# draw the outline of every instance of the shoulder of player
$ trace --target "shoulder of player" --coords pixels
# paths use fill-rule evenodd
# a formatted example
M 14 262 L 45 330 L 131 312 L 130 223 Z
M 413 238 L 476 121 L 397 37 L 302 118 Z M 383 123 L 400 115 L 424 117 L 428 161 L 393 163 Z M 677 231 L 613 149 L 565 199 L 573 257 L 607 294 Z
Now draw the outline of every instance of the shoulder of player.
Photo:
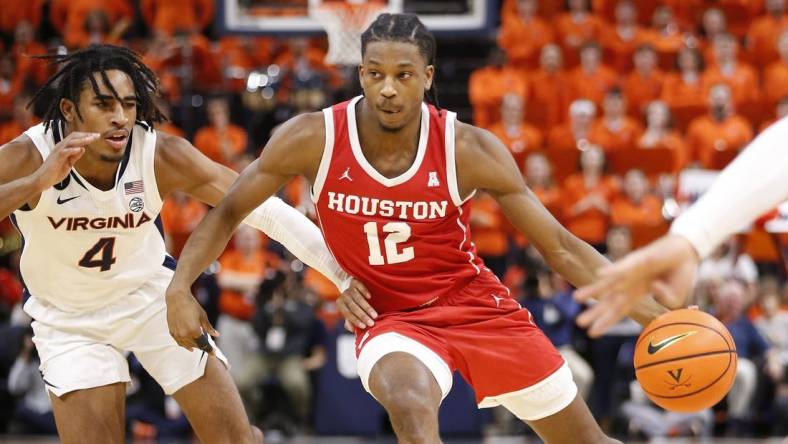
M 310 175 L 319 163 L 323 154 L 326 136 L 325 125 L 322 112 L 314 112 L 297 115 L 285 122 L 273 130 L 270 138 L 263 150 L 261 157 L 266 167 L 294 174 Z
M 18 179 L 31 174 L 43 164 L 43 158 L 35 146 L 34 142 L 25 134 L 22 134 L 10 142 L 0 146 L 0 183 Z
M 190 155 L 195 153 L 197 150 L 189 141 L 181 137 L 156 130 L 156 140 L 155 161 L 157 165 L 163 165 L 175 167 L 181 166 L 185 166 L 189 163 Z
M 271 140 L 278 144 L 282 144 L 300 149 L 308 148 L 323 147 L 326 133 L 323 112 L 311 112 L 297 115 L 286 121 L 272 131 Z
M 458 121 L 457 120 L 455 128 L 455 145 L 456 159 L 458 164 L 465 164 L 472 165 L 476 164 L 481 167 L 489 166 L 489 162 L 498 162 L 503 154 L 508 155 L 508 152 L 503 144 L 494 133 L 486 129 Z

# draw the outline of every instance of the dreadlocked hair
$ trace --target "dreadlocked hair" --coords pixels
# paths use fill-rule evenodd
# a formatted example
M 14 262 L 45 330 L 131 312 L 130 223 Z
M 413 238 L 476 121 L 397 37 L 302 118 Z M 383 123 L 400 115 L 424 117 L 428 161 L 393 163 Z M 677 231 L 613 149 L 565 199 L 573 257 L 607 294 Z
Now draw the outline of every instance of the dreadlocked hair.
M 363 33 L 361 37 L 361 48 L 362 58 L 367 46 L 370 42 L 380 42 L 387 41 L 411 43 L 417 46 L 428 65 L 436 65 L 436 42 L 434 36 L 419 19 L 417 15 L 412 13 L 404 13 L 398 14 L 384 13 L 379 15 L 376 19 Z M 437 94 L 436 82 L 434 80 L 426 94 L 427 101 L 440 110 Z
M 90 46 L 68 54 L 52 54 L 35 57 L 48 61 L 50 65 L 59 66 L 59 70 L 34 94 L 28 105 L 44 110 L 44 121 L 47 129 L 53 120 L 64 119 L 59 105 L 62 98 L 78 103 L 79 96 L 86 82 L 88 82 L 96 95 L 100 95 L 98 84 L 93 74 L 98 72 L 103 83 L 117 100 L 121 99 L 107 77 L 107 71 L 117 69 L 127 74 L 133 83 L 137 104 L 137 119 L 153 124 L 167 119 L 156 105 L 155 98 L 159 93 L 158 79 L 154 72 L 143 63 L 138 54 L 124 47 L 103 44 Z M 82 118 L 78 107 L 75 107 L 77 115 Z

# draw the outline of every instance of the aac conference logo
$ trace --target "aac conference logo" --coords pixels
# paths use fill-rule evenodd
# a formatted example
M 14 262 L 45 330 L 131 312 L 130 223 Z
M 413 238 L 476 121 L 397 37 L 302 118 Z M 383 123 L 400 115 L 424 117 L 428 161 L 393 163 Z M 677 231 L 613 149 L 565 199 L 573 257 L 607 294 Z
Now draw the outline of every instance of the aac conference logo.
M 144 201 L 139 197 L 133 197 L 129 202 L 129 207 L 132 212 L 140 212 L 144 207 Z

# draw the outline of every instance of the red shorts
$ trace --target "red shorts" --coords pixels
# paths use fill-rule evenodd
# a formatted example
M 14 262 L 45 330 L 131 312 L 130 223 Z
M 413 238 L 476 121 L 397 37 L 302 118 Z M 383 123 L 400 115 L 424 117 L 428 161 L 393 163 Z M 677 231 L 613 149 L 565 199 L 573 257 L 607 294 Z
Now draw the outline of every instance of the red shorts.
M 388 351 L 378 352 L 375 357 L 366 359 L 369 368 L 364 369 L 361 356 L 366 346 L 385 333 L 394 333 L 420 344 L 433 352 L 416 350 L 411 354 L 428 357 L 422 360 L 436 376 L 445 396 L 448 389 L 436 373 L 444 373 L 442 363 L 430 361 L 430 356 L 438 355 L 445 364 L 450 375 L 456 369 L 474 389 L 479 407 L 485 407 L 485 398 L 516 392 L 536 385 L 557 371 L 564 363 L 563 358 L 544 334 L 533 322 L 531 314 L 509 295 L 508 291 L 492 273 L 485 269 L 482 273 L 457 293 L 449 297 L 439 299 L 424 307 L 405 312 L 391 312 L 380 315 L 375 321 L 375 326 L 362 330 L 356 329 L 356 353 L 359 358 L 359 373 L 366 388 L 369 372 L 374 363 Z

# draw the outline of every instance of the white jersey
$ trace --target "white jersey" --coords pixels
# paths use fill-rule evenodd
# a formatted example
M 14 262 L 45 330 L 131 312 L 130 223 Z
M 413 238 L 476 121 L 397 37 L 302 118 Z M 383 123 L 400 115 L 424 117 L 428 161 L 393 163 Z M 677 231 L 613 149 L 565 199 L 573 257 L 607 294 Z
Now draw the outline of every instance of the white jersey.
M 39 202 L 32 210 L 26 207 L 13 212 L 12 219 L 23 236 L 24 244 L 20 267 L 26 288 L 35 298 L 49 303 L 66 312 L 93 310 L 110 304 L 136 290 L 165 268 L 174 269 L 174 260 L 167 256 L 159 216 L 162 203 L 154 172 L 156 131 L 139 121 L 132 130 L 124 157 L 117 170 L 114 187 L 106 191 L 98 190 L 73 169 L 61 183 L 42 192 Z M 54 121 L 47 132 L 41 123 L 25 131 L 45 160 L 62 135 L 62 123 Z

